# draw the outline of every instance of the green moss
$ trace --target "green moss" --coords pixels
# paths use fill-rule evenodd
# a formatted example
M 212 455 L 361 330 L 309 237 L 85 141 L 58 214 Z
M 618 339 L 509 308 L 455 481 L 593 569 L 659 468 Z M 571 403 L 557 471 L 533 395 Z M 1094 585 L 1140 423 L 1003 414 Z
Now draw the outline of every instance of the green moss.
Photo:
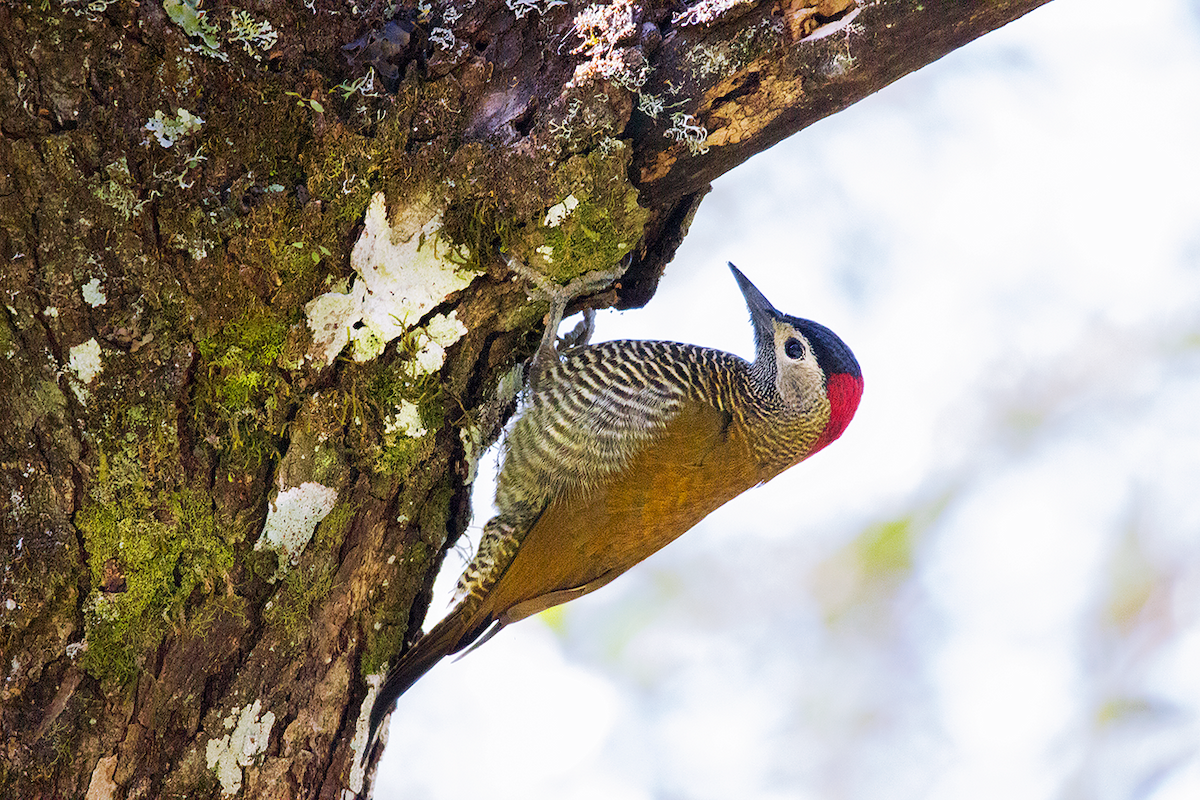
M 311 627 L 313 610 L 327 597 L 333 586 L 336 559 L 331 555 L 341 546 L 349 526 L 357 514 L 358 505 L 340 501 L 318 525 L 312 542 L 305 554 L 305 565 L 300 568 L 287 570 L 279 582 L 279 589 L 264 610 L 264 618 L 267 624 L 275 628 L 284 642 L 291 647 L 302 646 Z M 265 568 L 263 578 L 276 576 L 277 559 L 264 560 Z
M 563 282 L 583 273 L 611 268 L 630 252 L 641 238 L 649 212 L 638 205 L 638 193 L 626 178 L 631 152 L 627 146 L 604 153 L 598 149 L 586 155 L 572 157 L 561 167 L 555 177 L 556 191 L 553 196 L 561 203 L 568 197 L 574 197 L 574 206 L 555 220 L 547 218 L 548 207 L 527 223 L 522 248 L 530 265 Z
M 197 375 L 195 415 L 198 426 L 206 426 L 223 442 L 229 442 L 230 448 L 249 463 L 256 463 L 275 452 L 275 439 L 283 433 L 288 386 L 277 363 L 286 345 L 288 329 L 287 324 L 264 313 L 258 315 L 248 312 L 241 319 L 224 326 L 220 332 L 196 342 L 203 361 Z
M 377 672 L 383 664 L 392 660 L 400 650 L 408 633 L 410 606 L 412 599 L 420 588 L 415 582 L 403 587 L 393 587 L 389 597 L 386 591 L 379 607 L 382 613 L 368 633 L 369 638 L 361 664 L 361 673 L 366 676 Z M 451 503 L 456 493 L 456 483 L 452 480 L 442 480 L 435 485 L 426 497 L 410 502 L 419 516 L 413 521 L 420 530 L 446 532 Z M 424 540 L 417 540 L 406 547 L 401 555 L 402 564 L 396 572 L 411 581 L 428 571 L 430 562 L 437 556 L 437 550 Z
M 316 547 L 322 549 L 335 549 L 340 547 L 350 524 L 356 516 L 358 510 L 357 506 L 344 502 L 339 502 L 318 525 L 315 532 L 313 542 Z
M 395 103 L 370 135 L 361 134 L 341 125 L 334 125 L 321 137 L 313 141 L 300 158 L 306 172 L 306 186 L 313 197 L 321 200 L 326 207 L 326 216 L 334 227 L 346 230 L 361 222 L 371 196 L 385 184 L 400 180 L 408 184 L 404 194 L 395 196 L 416 196 L 412 189 L 420 181 L 414 181 L 414 173 L 422 171 L 422 160 L 405 154 L 408 144 L 410 109 L 422 100 L 408 87 L 402 87 Z
M 76 521 L 86 543 L 89 570 L 94 589 L 85 606 L 85 624 L 88 646 L 82 665 L 95 676 L 125 682 L 137 673 L 140 656 L 155 645 L 170 626 L 181 623 L 185 604 L 194 591 L 214 592 L 216 581 L 228 574 L 234 565 L 233 546 L 218 534 L 211 505 L 203 496 L 184 489 L 162 499 L 149 492 L 151 478 L 121 456 L 114 468 L 97 482 L 105 501 L 90 501 L 79 513 Z
M 304 643 L 311 627 L 313 609 L 327 597 L 333 585 L 333 565 L 328 559 L 316 559 L 305 568 L 289 570 L 280 581 L 280 587 L 264 611 L 264 620 L 277 631 L 281 639 L 288 647 L 297 648 Z
M 362 219 L 373 192 L 374 181 L 379 177 L 381 160 L 375 140 L 338 128 L 311 148 L 301 157 L 308 172 L 307 185 L 309 192 L 324 203 L 330 204 L 335 221 L 342 224 L 354 224 Z
M 402 476 L 411 474 L 420 463 L 424 448 L 419 440 L 399 435 L 385 435 L 385 439 L 381 446 L 376 449 L 369 466 L 373 472 L 381 476 Z
M 450 255 L 452 261 L 457 253 L 466 253 L 461 263 L 468 269 L 480 271 L 486 269 L 485 254 L 507 251 L 512 238 L 512 227 L 508 217 L 500 213 L 496 203 L 488 199 L 475 199 L 468 202 L 450 204 L 444 216 L 440 235 L 453 245 Z
M 409 633 L 408 603 L 390 600 L 379 605 L 383 612 L 373 627 L 368 630 L 368 639 L 360 665 L 360 673 L 365 676 L 378 672 L 384 664 L 392 661 L 400 651 Z M 405 575 L 417 575 L 424 574 L 433 555 L 432 549 L 422 542 L 417 542 L 405 549 L 403 556 L 403 568 L 399 571 Z M 400 614 L 396 610 L 402 608 L 404 613 Z
M 382 409 L 390 409 L 405 399 L 419 406 L 431 406 L 439 403 L 440 383 L 436 373 L 417 373 L 405 367 L 414 361 L 421 348 L 423 335 L 420 329 L 413 329 L 402 334 L 397 340 L 396 356 L 402 367 L 398 369 L 394 367 L 377 369 L 368 384 L 369 397 Z
M 380 671 L 385 663 L 389 662 L 400 652 L 407 634 L 407 625 L 397 621 L 396 624 L 385 624 L 377 631 L 372 634 L 370 643 L 365 651 L 361 662 L 360 671 L 364 677 Z
M 255 276 L 256 297 L 248 298 L 244 305 L 257 301 L 266 302 L 280 313 L 295 313 L 313 296 L 328 277 L 330 268 L 340 269 L 340 259 L 332 256 L 341 250 L 348 227 L 339 225 L 315 203 L 301 208 L 279 192 L 255 206 L 252 212 L 229 227 L 234 234 L 229 243 L 229 254 L 238 264 L 243 275 Z
M 153 649 L 169 629 L 204 630 L 222 605 L 241 602 L 221 592 L 234 566 L 236 533 L 217 527 L 211 499 L 205 494 L 178 487 L 178 438 L 174 423 L 176 412 L 173 403 L 150 401 L 120 408 L 124 395 L 117 390 L 107 400 L 98 394 L 95 401 L 108 407 L 106 428 L 93 437 L 95 456 L 88 497 L 74 521 L 83 538 L 92 591 L 83 605 L 87 646 L 82 665 L 96 677 L 123 683 L 134 677 L 146 652 Z
M 417 407 L 422 426 L 429 431 L 435 431 L 444 425 L 444 401 L 440 382 L 436 374 L 416 374 L 406 366 L 411 363 L 419 346 L 417 331 L 404 334 L 400 339 L 396 356 L 401 365 L 378 362 L 348 365 L 344 411 L 345 417 L 354 421 L 347 431 L 351 451 L 359 455 L 358 466 L 376 476 L 403 476 L 415 469 L 428 452 L 431 444 L 426 437 L 412 437 L 397 426 L 395 416 L 403 404 L 409 403 Z
M 455 487 L 451 482 L 445 481 L 435 486 L 430 494 L 421 505 L 419 523 L 422 528 L 428 530 L 443 530 L 449 514 L 449 507 L 455 492 Z
M 210 595 L 198 606 L 188 612 L 188 630 L 193 637 L 203 638 L 208 636 L 216 619 L 223 615 L 230 615 L 235 617 L 245 624 L 247 620 L 246 613 L 247 602 L 235 593 Z
M 371 640 L 364 652 L 360 665 L 360 674 L 365 677 L 377 673 L 396 656 L 400 653 L 405 641 L 408 626 L 396 621 L 391 624 L 383 623 L 379 629 L 370 635 Z

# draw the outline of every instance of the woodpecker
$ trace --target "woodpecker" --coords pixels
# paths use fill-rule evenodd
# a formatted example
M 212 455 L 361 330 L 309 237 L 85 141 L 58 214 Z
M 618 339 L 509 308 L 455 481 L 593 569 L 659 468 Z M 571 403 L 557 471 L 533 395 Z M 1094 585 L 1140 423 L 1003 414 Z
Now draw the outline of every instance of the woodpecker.
M 368 751 L 394 701 L 443 657 L 483 643 L 504 626 L 596 590 L 684 533 L 714 510 L 751 487 L 767 481 L 839 438 L 856 412 L 864 385 L 856 357 L 837 335 L 820 324 L 780 313 L 732 263 L 728 264 L 750 312 L 757 352 L 753 363 L 716 349 L 663 341 L 612 341 L 570 350 L 531 370 L 536 377 L 526 408 L 511 431 L 496 491 L 497 514 L 485 525 L 477 553 L 458 580 L 452 612 L 401 656 L 384 681 L 370 716 Z M 553 337 L 558 320 L 552 318 L 548 336 Z

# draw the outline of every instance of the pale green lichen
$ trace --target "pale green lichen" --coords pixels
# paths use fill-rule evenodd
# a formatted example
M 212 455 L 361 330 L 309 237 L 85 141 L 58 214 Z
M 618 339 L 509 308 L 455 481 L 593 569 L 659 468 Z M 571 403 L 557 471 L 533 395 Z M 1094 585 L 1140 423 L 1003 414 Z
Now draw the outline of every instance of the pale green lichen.
M 107 300 L 106 294 L 104 293 L 100 279 L 96 277 L 92 277 L 88 282 L 81 287 L 81 294 L 85 302 L 94 307 L 98 307 L 105 304 Z
M 453 311 L 449 315 L 441 314 L 434 315 L 426 326 L 415 331 L 416 354 L 408 364 L 410 376 L 417 377 L 438 372 L 444 363 L 446 349 L 459 340 L 467 331 L 466 327 L 457 320 L 457 312 Z
M 348 100 L 351 96 L 358 94 L 365 98 L 378 98 L 383 96 L 377 89 L 375 83 L 375 68 L 368 66 L 366 74 L 352 81 L 344 81 L 332 88 L 340 93 L 343 100 Z
M 377 357 L 388 343 L 405 333 L 426 313 L 451 294 L 468 286 L 477 274 L 460 266 L 468 255 L 461 246 L 455 249 L 438 236 L 442 226 L 440 212 L 429 213 L 422 221 L 418 208 L 394 226 L 388 219 L 384 197 L 381 191 L 373 196 L 364 219 L 364 229 L 351 254 L 351 263 L 358 275 L 347 293 L 329 292 L 316 297 L 304 307 L 313 338 L 309 356 L 316 364 L 329 364 L 349 344 L 353 343 L 355 360 L 362 362 Z
M 750 1 L 748 0 L 699 0 L 701 1 L 674 15 L 673 24 L 679 27 L 683 27 L 691 25 L 708 25 L 715 21 L 732 9 Z
M 223 724 L 231 732 L 218 738 L 210 739 L 206 745 L 206 762 L 209 769 L 216 773 L 224 796 L 236 794 L 241 790 L 243 777 L 242 768 L 251 766 L 260 755 L 266 751 L 276 718 L 272 711 L 261 713 L 261 701 L 256 699 L 253 704 L 231 710 Z
M 87 387 L 102 371 L 101 350 L 98 341 L 93 337 L 87 341 L 71 348 L 67 367 L 74 375 L 75 380 L 71 381 L 71 386 L 80 402 L 86 402 L 89 395 Z
M 230 23 L 231 27 L 230 41 L 241 44 L 246 53 L 253 57 L 257 61 L 261 61 L 262 54 L 274 47 L 278 39 L 278 33 L 268 21 L 257 21 L 248 12 L 238 9 L 232 11 Z
M 281 490 L 269 506 L 267 518 L 262 531 L 254 547 L 255 551 L 270 550 L 278 554 L 278 567 L 270 581 L 277 580 L 290 566 L 294 565 L 312 537 L 318 524 L 330 513 L 336 504 L 338 496 L 337 490 L 315 482 L 305 482 L 298 486 Z
M 385 420 L 385 433 L 390 434 L 395 433 L 412 438 L 420 438 L 428 433 L 421 419 L 419 408 L 414 404 L 403 399 Z
M 569 214 L 579 205 L 579 200 L 572 194 L 570 194 L 560 202 L 551 207 L 547 212 L 543 221 L 543 225 L 549 227 L 558 227 Z
M 200 8 L 200 0 L 163 0 L 163 7 L 169 18 L 189 36 L 199 38 L 202 43 L 194 48 L 205 55 L 226 62 L 229 58 L 220 49 L 219 28 L 207 18 L 207 12 Z
M 175 115 L 168 117 L 160 110 L 156 111 L 154 117 L 150 118 L 143 127 L 152 134 L 163 148 L 170 148 L 178 140 L 195 132 L 204 124 L 205 120 L 180 107 Z
M 467 46 L 465 42 L 460 42 L 451 29 L 444 27 L 437 27 L 431 30 L 429 38 L 430 43 L 440 50 L 453 52 L 456 55 L 464 50 Z
M 567 5 L 566 0 L 505 0 L 505 4 L 514 14 L 518 20 L 530 13 L 538 13 L 543 15 L 553 8 Z
M 612 81 L 634 92 L 645 82 L 649 69 L 644 63 L 632 72 L 619 45 L 623 41 L 630 40 L 636 32 L 633 0 L 614 0 L 610 2 L 593 4 L 578 13 L 573 20 L 572 31 L 581 42 L 571 50 L 573 54 L 584 53 L 588 58 L 576 67 L 568 87 L 582 86 L 592 81 Z
M 665 103 L 661 97 L 653 94 L 645 93 L 638 93 L 638 110 L 652 119 L 657 120 L 658 116 L 662 113 L 665 107 Z
M 698 79 L 706 79 L 712 77 L 723 77 L 734 70 L 735 64 L 727 46 L 719 45 L 698 44 L 687 53 L 684 63 Z
M 701 155 L 707 153 L 709 148 L 706 142 L 709 132 L 690 114 L 679 112 L 671 115 L 672 125 L 663 135 L 686 144 L 691 155 Z
M 85 18 L 93 22 L 98 21 L 107 8 L 119 0 L 62 0 L 62 6 L 76 16 Z
M 617 120 L 603 95 L 590 95 L 586 102 L 579 97 L 574 97 L 567 106 L 561 119 L 548 121 L 549 132 L 565 147 L 580 152 L 589 149 L 591 145 L 614 132 Z
M 141 199 L 134 188 L 135 184 L 129 170 L 126 156 L 122 156 L 104 168 L 109 179 L 93 189 L 94 195 L 103 203 L 116 211 L 126 222 L 139 215 L 142 209 L 150 200 Z

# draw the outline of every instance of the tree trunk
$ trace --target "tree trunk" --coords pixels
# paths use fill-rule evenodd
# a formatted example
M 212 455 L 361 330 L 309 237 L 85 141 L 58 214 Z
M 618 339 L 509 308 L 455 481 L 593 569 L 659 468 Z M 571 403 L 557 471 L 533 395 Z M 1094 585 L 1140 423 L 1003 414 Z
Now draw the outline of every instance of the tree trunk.
M 371 789 L 361 747 L 373 676 L 419 631 L 440 559 L 467 525 L 474 464 L 514 409 L 521 366 L 536 344 L 547 303 L 504 265 L 508 253 L 558 281 L 626 262 L 626 276 L 578 305 L 634 307 L 646 303 L 712 179 L 764 148 L 1046 1 L 1042 0 L 703 0 L 694 6 L 519 0 L 357 7 L 352 0 L 260 1 L 198 8 L 195 0 L 10 0 L 0 6 L 0 293 L 0 665 L 0 794 L 7 798 L 338 797 Z

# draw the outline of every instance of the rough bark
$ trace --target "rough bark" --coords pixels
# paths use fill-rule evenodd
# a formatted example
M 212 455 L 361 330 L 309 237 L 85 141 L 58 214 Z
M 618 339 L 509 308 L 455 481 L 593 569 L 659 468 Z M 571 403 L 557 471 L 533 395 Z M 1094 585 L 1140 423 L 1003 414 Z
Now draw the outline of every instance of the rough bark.
M 1046 1 L 1039 0 L 786 0 L 606 5 L 529 0 L 358 7 L 343 0 L 217 2 L 200 15 L 193 0 L 0 2 L 0 597 L 0 793 L 5 797 L 336 797 L 370 790 L 361 750 L 370 679 L 419 630 L 436 567 L 467 523 L 473 464 L 508 416 L 547 304 L 514 279 L 498 254 L 508 251 L 558 281 L 626 261 L 626 277 L 582 303 L 628 307 L 646 302 L 713 178 L 777 141 Z

